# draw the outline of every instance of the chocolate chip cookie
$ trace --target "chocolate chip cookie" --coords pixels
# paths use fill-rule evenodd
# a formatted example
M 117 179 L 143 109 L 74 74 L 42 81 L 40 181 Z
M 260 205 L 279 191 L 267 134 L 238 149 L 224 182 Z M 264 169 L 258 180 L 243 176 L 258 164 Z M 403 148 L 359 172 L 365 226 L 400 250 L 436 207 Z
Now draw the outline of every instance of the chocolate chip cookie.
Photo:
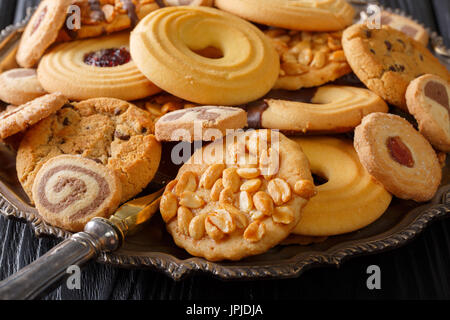
M 17 171 L 20 182 L 31 199 L 32 194 L 31 190 L 36 174 L 46 161 L 56 156 L 63 154 L 80 155 L 85 158 L 89 158 L 105 165 L 117 174 L 122 184 L 122 202 L 126 201 L 139 193 L 152 179 L 158 167 L 161 155 L 161 146 L 154 136 L 154 125 L 149 114 L 145 111 L 125 101 L 111 98 L 96 98 L 77 103 L 67 104 L 55 114 L 45 119 L 27 131 L 19 147 L 17 158 Z

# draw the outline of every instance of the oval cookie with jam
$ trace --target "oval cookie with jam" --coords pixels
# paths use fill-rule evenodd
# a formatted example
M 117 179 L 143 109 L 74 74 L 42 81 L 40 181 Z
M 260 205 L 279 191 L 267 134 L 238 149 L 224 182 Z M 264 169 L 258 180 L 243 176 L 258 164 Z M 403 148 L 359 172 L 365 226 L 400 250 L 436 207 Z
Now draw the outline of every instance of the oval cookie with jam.
M 212 261 L 225 260 L 238 260 L 245 257 L 263 253 L 276 245 L 286 238 L 298 222 L 303 208 L 311 197 L 316 194 L 308 162 L 300 146 L 276 131 L 260 130 L 235 133 L 212 143 L 194 153 L 189 161 L 180 169 L 176 179 L 169 183 L 162 198 L 160 208 L 161 214 L 176 244 L 196 256 L 200 256 Z
M 397 115 L 381 113 L 374 113 L 365 117 L 360 125 L 355 130 L 354 145 L 361 162 L 371 175 L 382 184 L 390 192 L 399 198 L 410 199 L 420 202 L 430 200 L 435 195 L 441 180 L 442 174 L 440 165 L 436 154 L 429 142 L 406 120 Z

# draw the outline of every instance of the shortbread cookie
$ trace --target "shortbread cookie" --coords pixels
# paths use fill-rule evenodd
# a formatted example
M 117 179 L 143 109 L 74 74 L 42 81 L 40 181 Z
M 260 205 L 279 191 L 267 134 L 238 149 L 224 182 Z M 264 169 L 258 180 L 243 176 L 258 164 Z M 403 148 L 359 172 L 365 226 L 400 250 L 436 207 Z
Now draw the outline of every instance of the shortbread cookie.
M 60 93 L 53 93 L 38 98 L 18 107 L 6 112 L 0 116 L 0 139 L 4 139 L 22 131 L 59 110 L 68 101 L 67 98 Z
M 154 136 L 154 126 L 147 112 L 125 101 L 109 98 L 98 98 L 67 105 L 55 114 L 37 124 L 27 131 L 18 151 L 17 160 L 17 171 L 19 180 L 27 194 L 31 196 L 31 189 L 36 175 L 42 165 L 50 159 L 61 154 L 78 155 L 95 160 L 113 170 L 120 179 L 122 186 L 122 203 L 128 200 L 143 190 L 152 179 L 158 167 L 161 155 L 161 146 Z
M 391 27 L 400 31 L 426 46 L 427 46 L 429 39 L 429 34 L 423 26 L 409 18 L 396 14 L 386 11 L 382 11 L 381 16 L 381 25 L 388 25 Z
M 33 190 L 33 200 L 40 215 L 49 224 L 74 232 L 82 231 L 86 223 L 95 217 L 109 218 L 119 206 L 122 194 L 122 187 L 119 179 L 113 171 L 107 167 L 92 160 L 72 155 L 62 155 L 53 158 L 43 164 L 34 181 Z
M 355 130 L 354 145 L 362 164 L 374 178 L 384 185 L 387 190 L 399 198 L 410 199 L 420 202 L 429 200 L 435 195 L 441 180 L 441 168 L 435 152 L 429 143 L 409 122 L 397 115 L 380 113 L 374 113 L 365 117 L 360 125 Z
M 279 74 L 279 58 L 273 46 L 260 30 L 250 23 L 233 15 L 216 9 L 205 7 L 183 6 L 159 9 L 147 15 L 132 32 L 130 43 L 131 53 L 139 69 L 155 84 L 166 91 L 183 99 L 205 105 L 232 105 L 244 103 L 260 98 L 272 88 Z M 208 47 L 222 55 L 203 57 Z
M 20 44 L 16 55 L 16 59 L 19 65 L 25 68 L 30 68 L 35 66 L 46 50 L 56 39 L 58 35 L 58 31 L 63 25 L 65 21 L 67 11 L 73 0 L 53 0 L 51 1 L 42 1 L 31 18 L 21 38 Z
M 189 142 L 198 141 L 213 141 L 221 138 L 227 134 L 227 130 L 232 130 L 241 129 L 247 126 L 247 116 L 245 111 L 240 108 L 213 106 L 204 106 L 174 111 L 161 117 L 155 124 L 155 136 L 160 141 L 185 141 Z
M 426 73 L 434 74 L 446 79 L 450 79 L 450 74 L 444 65 L 422 45 L 403 33 L 388 26 L 384 26 L 380 29 L 369 29 L 365 24 L 353 25 L 344 31 L 342 42 L 344 51 L 348 61 L 354 72 L 365 85 L 388 102 L 407 111 L 405 96 L 407 87 L 412 80 Z
M 79 18 L 79 26 L 74 25 L 76 21 L 75 12 L 71 12 L 68 16 L 63 28 L 60 30 L 57 41 L 69 41 L 77 39 L 91 38 L 120 31 L 134 27 L 139 21 L 149 13 L 159 8 L 159 5 L 153 0 L 73 0 L 73 4 L 79 8 L 81 16 Z
M 329 137 L 308 137 L 294 139 L 303 149 L 311 165 L 311 172 L 325 180 L 325 183 L 317 186 L 317 195 L 308 202 L 303 211 L 300 221 L 292 233 L 309 236 L 331 236 L 355 231 L 367 226 L 379 218 L 386 210 L 391 202 L 392 196 L 381 184 L 375 181 L 361 164 L 351 141 L 346 139 L 341 139 Z
M 61 44 L 55 47 L 42 58 L 38 68 L 38 78 L 43 87 L 50 92 L 60 91 L 73 100 L 81 100 L 99 97 L 108 97 L 121 99 L 129 101 L 143 98 L 162 91 L 152 83 L 139 71 L 134 62 L 129 51 L 129 33 L 119 33 L 96 39 L 82 40 Z
M 342 32 L 328 33 L 315 33 L 295 31 L 291 31 L 284 29 L 277 28 L 263 31 L 272 41 L 280 57 L 280 74 L 274 88 L 279 89 L 296 90 L 305 87 L 310 87 L 319 86 L 343 76 L 352 72 L 352 71 L 346 60 L 341 44 Z
M 176 244 L 195 256 L 200 256 L 212 261 L 225 260 L 238 260 L 245 257 L 263 253 L 279 243 L 288 236 L 299 220 L 303 207 L 315 193 L 308 162 L 299 145 L 275 131 L 262 130 L 245 133 L 240 133 L 218 140 L 195 152 L 188 163 L 184 164 L 179 171 L 177 178 L 168 184 L 161 200 L 160 209 L 163 218 Z
M 343 0 L 309 1 L 311 0 L 215 0 L 215 5 L 221 9 L 230 12 L 248 20 L 262 24 L 289 29 L 297 30 L 316 31 L 336 31 L 341 30 L 353 23 L 354 9 L 347 1 Z
M 0 100 L 15 105 L 21 105 L 45 94 L 46 93 L 38 81 L 36 71 L 35 69 L 25 69 L 19 68 L 17 69 L 13 69 L 5 72 L 0 75 Z
M 427 74 L 412 81 L 408 87 L 406 94 L 406 99 L 409 112 L 415 117 L 418 123 L 419 130 L 436 149 L 446 152 L 450 152 L 450 83 L 436 76 Z
M 337 133 L 351 131 L 359 124 L 364 116 L 373 112 L 388 112 L 388 106 L 379 96 L 367 89 L 347 86 L 326 85 L 318 88 L 303 89 L 296 91 L 273 90 L 262 99 L 242 107 L 247 111 L 248 124 L 250 128 L 265 128 L 281 130 L 287 134 L 310 133 Z

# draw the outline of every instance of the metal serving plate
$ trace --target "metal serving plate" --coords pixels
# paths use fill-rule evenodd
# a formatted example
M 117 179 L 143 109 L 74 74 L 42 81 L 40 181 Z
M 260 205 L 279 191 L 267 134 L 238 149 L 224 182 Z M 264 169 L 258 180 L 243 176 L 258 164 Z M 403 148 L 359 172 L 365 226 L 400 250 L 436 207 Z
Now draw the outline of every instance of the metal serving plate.
M 153 268 L 164 272 L 172 278 L 177 280 L 194 272 L 206 272 L 223 279 L 287 278 L 296 277 L 309 268 L 327 265 L 339 265 L 348 258 L 359 255 L 375 253 L 396 248 L 405 244 L 421 232 L 431 222 L 450 214 L 450 160 L 447 164 L 443 171 L 443 179 L 441 187 L 433 200 L 424 204 L 394 198 L 390 206 L 381 218 L 367 227 L 352 233 L 331 237 L 323 241 L 307 245 L 279 245 L 265 253 L 236 262 L 210 262 L 202 258 L 193 257 L 175 245 L 171 237 L 166 231 L 162 220 L 158 214 L 138 232 L 128 237 L 120 250 L 111 254 L 102 253 L 98 258 L 98 262 L 123 267 Z M 0 213 L 8 217 L 28 222 L 34 230 L 37 236 L 51 235 L 60 238 L 70 237 L 70 232 L 46 224 L 39 215 L 36 209 L 29 205 L 29 201 L 18 181 L 15 169 L 15 152 L 0 143 Z M 440 57 L 445 64 L 449 65 L 447 57 L 449 51 L 442 46 L 442 39 L 430 31 L 432 48 L 436 54 L 443 53 Z M 0 51 L 6 39 L 18 38 L 25 22 L 6 28 L 0 35 Z M 9 56 L 14 52 L 14 47 L 8 48 Z

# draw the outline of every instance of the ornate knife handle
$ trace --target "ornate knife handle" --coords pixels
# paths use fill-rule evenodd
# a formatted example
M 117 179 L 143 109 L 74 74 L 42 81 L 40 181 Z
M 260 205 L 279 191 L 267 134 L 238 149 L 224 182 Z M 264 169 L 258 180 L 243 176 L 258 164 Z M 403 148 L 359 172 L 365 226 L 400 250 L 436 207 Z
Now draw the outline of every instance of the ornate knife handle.
M 86 224 L 84 231 L 75 234 L 52 249 L 44 255 L 8 278 L 0 282 L 0 299 L 16 300 L 23 299 L 32 299 L 36 298 L 48 288 L 53 286 L 67 275 L 66 271 L 69 266 L 74 265 L 81 266 L 91 259 L 95 257 L 101 252 L 109 252 L 117 250 L 121 246 L 123 239 L 123 234 L 114 224 L 107 220 L 102 218 L 95 218 Z

